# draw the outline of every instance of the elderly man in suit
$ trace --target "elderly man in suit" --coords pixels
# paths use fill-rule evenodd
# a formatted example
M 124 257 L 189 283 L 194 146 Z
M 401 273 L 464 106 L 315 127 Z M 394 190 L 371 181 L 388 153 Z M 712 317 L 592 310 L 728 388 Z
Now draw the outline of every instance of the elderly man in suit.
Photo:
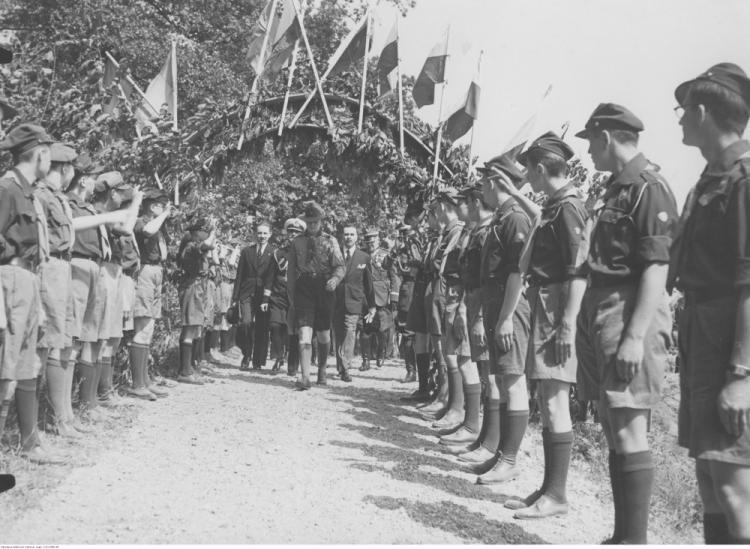
M 357 229 L 353 226 L 346 226 L 343 230 L 343 252 L 345 267 L 345 274 L 343 279 L 336 289 L 336 304 L 334 314 L 334 326 L 336 341 L 336 351 L 337 367 L 341 380 L 347 382 L 351 381 L 348 371 L 353 359 L 357 326 L 362 316 L 366 311 L 372 316 L 375 312 L 371 273 L 369 268 L 370 256 L 365 252 L 357 247 Z
M 256 242 L 241 250 L 233 294 L 233 302 L 239 304 L 240 320 L 237 330 L 236 340 L 243 354 L 240 370 L 247 372 L 252 358 L 253 369 L 260 369 L 265 363 L 267 355 L 269 326 L 268 303 L 263 300 L 264 293 L 270 295 L 273 275 L 272 262 L 274 248 L 268 243 L 271 235 L 271 225 L 267 222 L 260 222 L 256 228 Z

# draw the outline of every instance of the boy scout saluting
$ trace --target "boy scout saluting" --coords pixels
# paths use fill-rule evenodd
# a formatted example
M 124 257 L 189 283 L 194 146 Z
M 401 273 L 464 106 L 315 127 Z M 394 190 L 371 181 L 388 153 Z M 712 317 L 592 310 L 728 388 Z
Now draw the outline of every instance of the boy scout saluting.
M 647 438 L 650 409 L 659 401 L 671 328 L 671 321 L 665 286 L 670 247 L 677 216 L 675 201 L 669 186 L 653 164 L 638 151 L 638 136 L 644 125 L 629 109 L 608 102 L 595 109 L 583 130 L 576 135 L 589 141 L 589 153 L 597 170 L 611 172 L 604 195 L 595 207 L 595 218 L 586 268 L 591 282 L 584 296 L 577 325 L 576 346 L 579 362 L 578 385 L 582 400 L 599 400 L 599 414 L 610 449 L 609 463 L 615 511 L 615 531 L 610 542 L 646 544 L 649 506 L 654 470 Z
M 4 410 L 0 412 L 0 417 L 5 418 L 14 389 L 21 441 L 21 455 L 32 461 L 42 463 L 59 463 L 60 459 L 52 455 L 42 447 L 37 428 L 38 413 L 37 380 L 41 365 L 36 353 L 38 330 L 43 315 L 36 272 L 40 263 L 48 259 L 47 224 L 41 204 L 34 198 L 32 185 L 46 176 L 50 167 L 50 145 L 53 141 L 39 125 L 21 124 L 12 130 L 0 143 L 0 149 L 11 152 L 15 166 L 0 179 L 0 283 L 4 297 L 6 324 L 4 342 L 0 351 L 0 394 Z M 0 436 L 4 428 L 4 419 L 0 426 Z
M 698 147 L 708 163 L 698 182 L 688 196 L 680 224 L 680 232 L 675 241 L 670 268 L 670 287 L 677 278 L 678 287 L 685 291 L 685 308 L 679 321 L 681 396 L 679 423 L 679 441 L 696 461 L 697 480 L 704 507 L 704 535 L 707 544 L 750 543 L 750 356 L 750 142 L 741 138 L 747 125 L 750 108 L 750 81 L 742 69 L 732 63 L 720 63 L 696 78 L 680 85 L 675 92 L 685 145 Z
M 574 186 L 567 180 L 568 162 L 574 155 L 572 149 L 551 131 L 535 140 L 527 150 L 519 156 L 519 161 L 526 166 L 527 179 L 535 192 L 544 192 L 548 198 L 542 210 L 510 184 L 507 189 L 534 221 L 535 228 L 519 260 L 522 274 L 527 274 L 531 319 L 529 346 L 527 356 L 527 376 L 539 382 L 543 430 L 542 435 L 545 460 L 543 485 L 526 498 L 511 498 L 505 503 L 506 507 L 518 510 L 514 518 L 525 519 L 543 518 L 567 513 L 566 482 L 573 439 L 569 402 L 570 385 L 576 381 L 575 325 L 580 305 L 587 283 L 582 267 L 587 251 L 583 236 L 588 213 Z

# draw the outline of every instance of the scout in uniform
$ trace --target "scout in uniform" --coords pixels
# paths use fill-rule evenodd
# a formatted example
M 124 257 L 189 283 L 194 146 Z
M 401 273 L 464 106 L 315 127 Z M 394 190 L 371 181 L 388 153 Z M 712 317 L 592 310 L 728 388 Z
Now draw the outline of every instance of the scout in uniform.
M 344 263 L 338 242 L 334 237 L 322 231 L 323 209 L 315 202 L 309 202 L 305 207 L 303 219 L 307 225 L 307 231 L 293 240 L 291 245 L 288 263 L 288 293 L 294 313 L 299 342 L 301 377 L 295 384 L 300 391 L 310 389 L 310 370 L 312 351 L 312 336 L 314 330 L 318 344 L 318 384 L 326 384 L 326 364 L 329 352 L 330 338 L 330 329 L 334 305 L 334 292 L 344 275 Z
M 15 391 L 15 402 L 21 439 L 21 455 L 32 461 L 42 463 L 58 463 L 62 461 L 42 447 L 37 428 L 39 403 L 37 395 L 37 379 L 41 366 L 36 350 L 39 324 L 43 314 L 39 290 L 39 281 L 36 273 L 40 263 L 48 258 L 47 226 L 42 206 L 34 196 L 32 185 L 46 176 L 50 168 L 50 145 L 53 141 L 42 127 L 30 124 L 22 124 L 12 129 L 0 143 L 0 150 L 9 151 L 13 156 L 14 168 L 0 178 L 0 284 L 3 293 L 5 325 L 4 340 L 0 353 L 0 397 L 4 410 L 0 412 L 3 421 L 0 425 L 0 436 L 4 428 L 4 421 L 11 398 Z
M 697 77 L 678 86 L 675 92 L 685 145 L 697 147 L 708 162 L 698 182 L 688 195 L 672 251 L 669 282 L 670 287 L 675 284 L 685 292 L 685 307 L 678 320 L 681 396 L 679 419 L 679 442 L 696 461 L 698 486 L 704 509 L 704 534 L 706 544 L 750 543 L 750 365 L 750 142 L 742 138 L 750 113 L 750 81 L 742 68 L 730 63 L 720 63 Z
M 587 252 L 583 236 L 588 213 L 574 186 L 567 180 L 568 162 L 574 155 L 572 149 L 551 131 L 535 140 L 517 159 L 526 166 L 526 177 L 534 192 L 546 194 L 547 199 L 542 210 L 512 184 L 506 185 L 506 191 L 517 200 L 534 222 L 534 228 L 519 260 L 521 273 L 527 275 L 531 322 L 527 364 L 527 377 L 538 382 L 542 421 L 542 437 L 545 460 L 543 485 L 526 498 L 510 498 L 505 504 L 506 508 L 516 509 L 515 519 L 536 519 L 568 513 L 566 483 L 573 439 L 570 411 L 570 387 L 576 381 L 577 365 L 575 349 L 575 334 L 576 320 L 587 282 L 582 268 Z
M 402 382 L 409 383 L 417 380 L 416 358 L 414 344 L 414 334 L 406 328 L 407 315 L 412 300 L 414 288 L 414 277 L 411 256 L 411 247 L 413 242 L 418 242 L 414 236 L 410 224 L 405 223 L 399 227 L 399 240 L 393 260 L 396 268 L 396 274 L 400 281 L 398 298 L 394 322 L 400 338 L 400 352 L 404 359 L 406 370 L 406 374 Z
M 589 153 L 597 170 L 612 172 L 603 196 L 595 206 L 586 268 L 590 282 L 583 299 L 577 325 L 578 389 L 582 400 L 599 400 L 599 415 L 610 449 L 609 461 L 615 511 L 615 529 L 611 542 L 646 544 L 649 506 L 654 473 L 654 468 L 647 437 L 650 409 L 659 401 L 671 332 L 671 320 L 665 287 L 670 247 L 677 217 L 675 200 L 669 187 L 656 166 L 637 150 L 638 137 L 644 126 L 633 113 L 619 105 L 605 102 L 595 109 L 583 130 L 575 135 L 589 141 Z
M 365 235 L 365 241 L 369 257 L 369 271 L 373 295 L 374 315 L 368 313 L 368 317 L 377 327 L 377 332 L 367 335 L 363 333 L 362 342 L 363 364 L 360 370 L 365 371 L 369 369 L 369 357 L 375 357 L 376 367 L 380 368 L 386 355 L 388 336 L 393 323 L 392 311 L 398 297 L 398 281 L 395 267 L 387 250 L 381 247 L 378 229 L 369 229 Z
M 482 193 L 485 202 L 496 211 L 495 218 L 481 250 L 480 287 L 483 309 L 483 318 L 490 357 L 490 367 L 508 404 L 500 406 L 500 432 L 499 451 L 492 469 L 477 478 L 479 484 L 495 484 L 515 479 L 518 474 L 517 456 L 528 422 L 528 395 L 525 372 L 529 330 L 529 305 L 523 293 L 523 283 L 519 270 L 519 257 L 530 231 L 530 221 L 516 201 L 504 189 L 497 179 L 506 178 L 512 185 L 519 185 L 524 179 L 513 158 L 504 155 L 490 160 L 482 171 Z
M 152 384 L 148 371 L 148 362 L 155 321 L 162 317 L 162 297 L 163 265 L 167 258 L 168 250 L 168 238 L 164 224 L 173 211 L 169 199 L 169 195 L 161 189 L 149 188 L 144 193 L 141 208 L 141 215 L 136 222 L 134 231 L 141 256 L 141 266 L 136 283 L 135 303 L 133 308 L 134 326 L 134 334 L 129 351 L 132 386 L 125 391 L 131 396 L 147 400 L 155 400 L 155 397 L 167 396 L 167 391 Z
M 200 338 L 205 319 L 205 294 L 208 290 L 206 280 L 208 273 L 208 253 L 213 249 L 215 240 L 215 230 L 206 218 L 198 218 L 188 228 L 188 232 L 180 243 L 177 259 L 181 272 L 179 291 L 181 309 L 180 364 L 179 383 L 203 384 L 203 381 L 193 372 L 194 358 L 201 346 Z

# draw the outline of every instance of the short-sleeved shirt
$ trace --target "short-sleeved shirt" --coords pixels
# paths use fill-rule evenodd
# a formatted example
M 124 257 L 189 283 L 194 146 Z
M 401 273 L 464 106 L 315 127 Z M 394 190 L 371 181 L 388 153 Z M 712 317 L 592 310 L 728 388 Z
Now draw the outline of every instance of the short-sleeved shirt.
M 320 234 L 313 236 L 306 234 L 296 237 L 291 245 L 290 254 L 294 254 L 295 276 L 305 275 L 315 277 L 334 278 L 338 281 L 342 280 L 345 272 L 343 257 L 338 243 L 334 237 L 326 233 L 321 232 Z
M 112 261 L 121 265 L 124 273 L 130 275 L 134 273 L 139 268 L 140 262 L 140 257 L 134 234 L 125 234 L 115 230 L 110 230 L 110 242 L 112 250 Z
M 522 250 L 530 232 L 531 224 L 529 218 L 514 199 L 510 198 L 497 210 L 481 250 L 480 275 L 480 285 L 486 285 L 493 279 L 504 285 L 510 274 L 519 272 L 519 261 Z
M 47 220 L 49 247 L 50 253 L 57 254 L 71 251 L 74 240 L 74 231 L 72 221 L 72 210 L 69 205 L 68 199 L 62 192 L 51 189 L 47 184 L 41 183 L 35 187 L 34 193 L 41 204 Z
M 19 257 L 35 263 L 39 259 L 39 236 L 37 224 L 38 217 L 34 206 L 33 187 L 23 176 L 16 172 L 16 179 L 8 173 L 0 179 L 0 264 L 8 263 L 12 258 Z
M 134 232 L 141 255 L 141 260 L 142 264 L 158 265 L 166 260 L 166 255 L 167 245 L 169 241 L 165 229 L 163 225 L 154 235 L 148 235 L 143 231 L 149 220 L 139 217 L 134 227 Z
M 491 217 L 479 223 L 472 229 L 466 246 L 460 258 L 461 266 L 461 272 L 464 288 L 466 291 L 474 290 L 480 287 L 481 252 L 484 242 L 490 230 L 493 218 Z
M 530 286 L 541 286 L 566 281 L 572 278 L 585 278 L 585 273 L 582 267 L 585 262 L 587 252 L 584 235 L 585 227 L 588 214 L 584 204 L 573 187 L 569 184 L 549 199 L 542 210 L 540 224 L 535 232 L 528 272 Z
M 455 225 L 451 224 L 450 228 L 447 228 L 444 234 L 443 240 L 445 247 L 442 253 L 444 259 L 441 274 L 447 286 L 452 286 L 462 284 L 462 269 L 460 261 L 460 257 L 467 243 L 470 232 L 462 221 L 456 221 Z
M 630 283 L 637 284 L 644 269 L 652 263 L 669 263 L 670 249 L 678 218 L 674 196 L 666 181 L 658 171 L 658 167 L 647 160 L 642 154 L 638 154 L 625 165 L 621 173 L 610 178 L 604 195 L 594 208 L 595 224 L 591 235 L 588 259 L 584 269 L 591 277 L 591 286 L 600 287 Z
M 96 226 L 88 229 L 76 231 L 75 243 L 72 250 L 73 254 L 94 260 L 98 260 L 103 258 L 103 254 L 101 242 L 101 236 L 99 228 Z M 80 199 L 72 193 L 68 195 L 71 210 L 74 218 L 86 216 L 96 215 L 97 211 L 92 205 Z
M 725 148 L 717 162 L 706 167 L 694 189 L 690 193 L 683 213 L 684 225 L 675 246 L 672 268 L 679 279 L 679 288 L 686 290 L 706 290 L 729 295 L 739 287 L 750 285 L 750 142 L 741 140 Z

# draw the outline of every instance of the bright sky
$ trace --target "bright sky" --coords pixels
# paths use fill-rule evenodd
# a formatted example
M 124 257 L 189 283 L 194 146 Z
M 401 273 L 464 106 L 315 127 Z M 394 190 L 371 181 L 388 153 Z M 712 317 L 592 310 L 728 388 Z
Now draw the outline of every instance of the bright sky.
M 719 62 L 732 61 L 750 72 L 750 1 L 742 0 L 420 0 L 400 23 L 400 39 L 403 74 L 417 75 L 431 47 L 442 35 L 447 25 L 451 24 L 445 110 L 446 117 L 461 103 L 476 68 L 479 51 L 484 50 L 481 77 L 481 106 L 473 147 L 481 162 L 499 153 L 537 108 L 546 89 L 551 84 L 552 90 L 540 113 L 536 136 L 550 129 L 559 133 L 564 122 L 571 121 L 566 139 L 590 168 L 586 142 L 574 136 L 600 101 L 624 104 L 643 120 L 646 129 L 641 136 L 641 148 L 652 161 L 661 166 L 681 205 L 688 190 L 695 182 L 705 163 L 697 149 L 683 146 L 675 113 L 674 87 Z M 373 51 L 379 53 L 387 32 L 398 12 L 382 2 L 377 9 Z M 419 115 L 430 123 L 436 123 L 438 106 L 423 108 Z

